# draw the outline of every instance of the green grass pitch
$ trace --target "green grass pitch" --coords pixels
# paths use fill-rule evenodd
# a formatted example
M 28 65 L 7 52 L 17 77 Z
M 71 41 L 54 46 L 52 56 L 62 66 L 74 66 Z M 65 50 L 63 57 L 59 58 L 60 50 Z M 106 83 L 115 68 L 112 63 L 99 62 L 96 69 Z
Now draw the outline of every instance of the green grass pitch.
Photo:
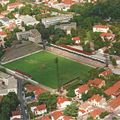
M 76 62 L 65 58 L 64 57 L 60 57 L 51 53 L 47 52 L 39 52 L 23 58 L 6 64 L 4 66 L 13 70 L 17 69 L 18 70 L 22 71 L 31 75 L 32 75 L 33 79 L 38 82 L 44 85 L 48 86 L 52 88 L 57 88 L 58 84 L 57 78 L 57 74 L 56 67 L 55 58 L 58 57 L 59 71 L 60 81 L 61 79 L 62 83 L 65 83 L 69 81 L 78 76 L 80 76 L 80 79 L 84 79 L 84 78 L 88 72 L 91 68 L 90 67 Z

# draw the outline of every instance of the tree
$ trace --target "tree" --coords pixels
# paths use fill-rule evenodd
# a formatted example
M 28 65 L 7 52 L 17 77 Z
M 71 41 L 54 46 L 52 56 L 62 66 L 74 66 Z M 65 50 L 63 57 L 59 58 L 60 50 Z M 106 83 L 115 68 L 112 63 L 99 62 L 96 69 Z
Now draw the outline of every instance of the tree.
M 116 67 L 117 65 L 116 59 L 114 57 L 110 56 L 110 60 L 111 60 L 113 66 Z
M 17 1 L 15 0 L 9 0 L 9 3 L 15 3 Z
M 52 95 L 48 92 L 46 92 L 42 94 L 39 96 L 39 104 L 44 104 L 42 103 L 46 104 L 47 108 L 48 112 L 49 111 L 56 109 L 57 103 L 57 96 L 56 95 Z
M 77 117 L 78 112 L 78 108 L 76 104 L 74 103 L 70 104 L 72 105 L 67 106 L 65 110 L 64 109 L 64 114 L 68 116 Z
M 109 115 L 109 114 L 106 110 L 104 113 L 103 111 L 100 115 L 101 120 L 102 119 L 106 117 L 105 116 Z

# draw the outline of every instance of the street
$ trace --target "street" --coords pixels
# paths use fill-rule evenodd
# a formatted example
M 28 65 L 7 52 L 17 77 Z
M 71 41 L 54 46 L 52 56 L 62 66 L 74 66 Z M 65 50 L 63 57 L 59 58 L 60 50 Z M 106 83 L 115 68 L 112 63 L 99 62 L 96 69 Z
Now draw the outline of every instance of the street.
M 23 85 L 23 80 L 19 79 L 17 79 L 18 87 L 18 96 L 20 103 L 21 108 L 22 118 L 24 120 L 30 120 L 29 117 L 29 112 L 28 114 L 26 104 L 24 98 Z

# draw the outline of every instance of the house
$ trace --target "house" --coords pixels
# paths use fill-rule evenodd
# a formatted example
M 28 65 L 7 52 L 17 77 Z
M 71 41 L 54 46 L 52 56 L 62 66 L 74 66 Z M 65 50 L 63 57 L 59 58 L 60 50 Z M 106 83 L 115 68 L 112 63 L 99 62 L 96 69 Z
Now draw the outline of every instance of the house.
M 0 2 L 2 6 L 8 4 L 9 2 L 9 0 L 0 0 Z
M 98 94 L 94 95 L 90 98 L 88 99 L 88 103 L 94 106 L 102 108 L 105 108 L 106 102 L 105 98 L 104 98 Z
M 0 96 L 6 95 L 10 92 L 15 92 L 17 95 L 17 81 L 14 77 L 14 76 L 9 75 L 0 71 Z
M 57 28 L 63 29 L 62 30 L 66 31 L 66 34 L 71 34 L 71 30 L 73 29 L 76 30 L 76 23 L 75 22 L 71 22 L 71 23 L 62 24 L 58 25 L 55 26 L 55 30 Z
M 11 3 L 7 5 L 7 9 L 8 11 L 12 11 L 16 8 L 20 8 L 23 7 L 23 4 L 18 2 L 14 2 L 16 3 Z
M 81 117 L 93 111 L 95 108 L 87 102 L 82 103 L 79 107 L 78 116 L 79 117 Z
M 6 17 L 2 17 L 4 18 L 0 18 L 0 22 L 5 26 L 9 26 L 10 22 L 10 19 Z
M 109 75 L 112 74 L 112 70 L 108 69 L 109 70 L 106 70 L 100 73 L 99 76 L 104 76 L 104 77 Z
M 47 116 L 44 116 L 40 119 L 35 119 L 38 120 L 51 120 L 51 117 L 49 115 L 45 115 Z
M 42 104 L 37 106 L 31 107 L 31 109 L 32 113 L 36 115 L 34 116 L 42 115 L 46 113 L 47 113 L 47 109 L 45 104 Z
M 63 109 L 67 107 L 67 106 L 71 104 L 71 100 L 70 102 L 67 98 L 60 96 L 58 96 L 57 99 L 57 108 L 59 109 Z
M 105 39 L 110 40 L 114 40 L 115 36 L 115 34 L 111 33 L 101 33 L 100 36 L 105 42 Z
M 63 117 L 63 113 L 60 111 L 55 111 L 51 113 L 51 120 L 63 120 L 61 118 Z
M 113 85 L 104 91 L 104 93 L 112 97 L 112 98 L 116 98 L 115 97 L 120 95 L 120 81 L 117 82 Z
M 96 118 L 100 119 L 100 117 L 99 117 L 103 111 L 104 113 L 105 111 L 105 110 L 101 108 L 96 108 L 96 109 L 89 113 L 89 116 L 93 117 L 94 119 L 98 119 Z
M 4 38 L 8 36 L 7 35 L 3 30 L 0 30 L 0 40 L 2 40 L 4 46 Z
M 82 85 L 74 90 L 75 91 L 75 95 L 80 99 L 81 99 L 82 93 L 87 93 L 89 88 L 87 84 L 83 84 L 85 85 Z
M 41 19 L 41 21 L 45 26 L 47 28 L 51 25 L 56 25 L 58 23 L 64 23 L 68 22 L 73 18 L 73 14 L 60 14 L 62 15 L 58 15 L 54 17 L 50 17 Z
M 72 5 L 73 4 L 73 0 L 63 0 L 61 1 L 65 4 Z
M 105 81 L 99 78 L 95 78 L 94 80 L 90 80 L 88 81 L 88 85 L 95 87 L 101 88 L 101 87 L 105 85 Z
M 112 100 L 112 101 L 109 102 L 110 109 L 116 111 L 120 111 L 120 96 L 116 97 L 118 98 Z
M 23 22 L 24 24 L 28 26 L 31 25 L 33 26 L 38 24 L 40 22 L 38 21 L 33 17 L 28 15 L 20 15 L 22 16 L 18 17 L 17 21 L 19 24 Z
M 93 32 L 98 32 L 107 33 L 109 29 L 109 26 L 105 25 L 97 25 L 93 26 Z
M 74 41 L 74 43 L 78 45 L 79 43 L 80 45 L 80 37 L 74 37 L 73 36 L 72 41 Z
M 17 32 L 16 35 L 18 40 L 28 40 L 37 44 L 41 42 L 42 42 L 41 35 L 38 31 L 37 29 L 30 29 L 32 30 L 21 32 Z
M 14 119 L 18 120 L 16 119 L 21 119 L 21 112 L 19 111 L 12 111 L 12 117 L 11 115 L 10 120 L 16 120 Z

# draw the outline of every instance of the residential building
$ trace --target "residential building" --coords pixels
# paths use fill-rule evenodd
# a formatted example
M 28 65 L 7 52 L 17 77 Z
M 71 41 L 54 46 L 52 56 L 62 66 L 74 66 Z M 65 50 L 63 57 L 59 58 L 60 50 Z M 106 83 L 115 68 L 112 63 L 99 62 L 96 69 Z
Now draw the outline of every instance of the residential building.
M 115 36 L 115 34 L 111 33 L 101 33 L 100 36 L 105 42 L 105 39 L 110 40 L 114 40 Z
M 93 26 L 93 32 L 98 32 L 107 33 L 109 29 L 109 26 L 105 25 L 97 25 Z
M 110 109 L 113 111 L 120 111 L 120 96 L 116 97 L 118 98 L 112 100 L 112 101 L 109 102 Z
M 95 108 L 87 102 L 82 103 L 79 107 L 78 116 L 78 118 L 80 118 L 85 115 L 93 111 Z
M 80 44 L 80 37 L 74 37 L 73 36 L 72 41 L 74 41 L 75 44 L 78 45 Z
M 63 109 L 67 107 L 67 106 L 71 104 L 71 101 L 64 97 L 60 96 L 58 96 L 57 99 L 57 108 L 59 109 Z
M 99 117 L 103 111 L 104 113 L 105 111 L 105 110 L 101 108 L 96 108 L 96 109 L 89 113 L 89 115 L 95 119 L 98 119 L 96 118 L 100 119 L 100 117 Z
M 47 114 L 47 109 L 45 104 L 41 104 L 43 105 L 40 105 L 32 107 L 31 108 L 32 113 L 36 116 L 45 114 L 46 112 Z
M 56 25 L 58 23 L 65 23 L 71 21 L 69 20 L 73 18 L 73 14 L 61 14 L 63 15 L 59 15 L 54 17 L 44 18 L 41 20 L 43 24 L 44 24 L 46 28 L 50 26 L 51 25 Z
M 9 3 L 9 0 L 0 0 L 1 5 L 5 5 Z
M 14 2 L 16 3 L 11 3 L 7 5 L 7 9 L 8 11 L 12 11 L 16 8 L 20 8 L 23 7 L 23 4 L 18 2 Z
M 6 95 L 10 92 L 15 92 L 17 95 L 17 81 L 14 77 L 14 76 L 9 75 L 0 71 L 0 96 Z
M 62 120 L 61 117 L 62 119 L 63 115 L 61 111 L 55 111 L 51 113 L 50 112 L 51 118 L 51 120 Z
M 97 95 L 94 95 L 90 98 L 88 99 L 88 103 L 94 106 L 102 108 L 105 108 L 106 104 L 107 106 L 105 98 L 99 95 L 100 94 L 95 94 Z
M 88 85 L 95 87 L 102 88 L 100 87 L 105 86 L 105 81 L 99 78 L 95 78 L 94 80 L 90 80 L 88 81 Z
M 112 70 L 108 69 L 109 70 L 106 70 L 100 73 L 99 76 L 104 76 L 104 77 L 109 75 L 112 74 Z
M 30 41 L 38 44 L 38 43 L 42 42 L 41 35 L 38 31 L 37 29 L 30 29 L 32 30 L 21 32 L 17 32 L 16 35 L 18 40 L 29 40 Z
M 20 15 L 22 16 L 18 17 L 17 21 L 19 24 L 23 22 L 24 22 L 24 24 L 28 26 L 31 25 L 33 26 L 39 23 L 39 21 L 37 21 L 34 17 L 27 15 Z
M 21 120 L 21 112 L 19 111 L 12 111 L 12 117 L 10 117 L 10 120 Z
M 81 99 L 82 93 L 87 93 L 89 88 L 87 84 L 83 84 L 85 85 L 82 85 L 74 90 L 76 95 L 79 99 Z
M 68 34 L 71 34 L 71 30 L 73 29 L 76 30 L 76 23 L 75 22 L 71 22 L 71 23 L 62 24 L 54 26 L 56 27 L 54 28 L 59 28 L 65 31 L 67 35 Z
M 104 93 L 112 97 L 112 98 L 116 98 L 115 97 L 120 95 L 120 81 L 117 82 L 113 85 L 104 91 Z

